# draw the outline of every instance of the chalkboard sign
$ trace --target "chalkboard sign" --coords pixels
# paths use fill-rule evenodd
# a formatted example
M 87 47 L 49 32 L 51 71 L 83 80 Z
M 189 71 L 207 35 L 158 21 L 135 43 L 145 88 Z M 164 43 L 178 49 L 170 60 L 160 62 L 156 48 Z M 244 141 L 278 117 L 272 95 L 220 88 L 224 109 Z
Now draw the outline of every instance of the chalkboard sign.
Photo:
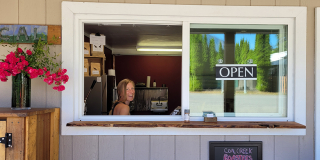
M 248 142 L 238 141 L 210 141 L 209 144 L 209 160 L 262 160 L 262 141 L 252 141 Z

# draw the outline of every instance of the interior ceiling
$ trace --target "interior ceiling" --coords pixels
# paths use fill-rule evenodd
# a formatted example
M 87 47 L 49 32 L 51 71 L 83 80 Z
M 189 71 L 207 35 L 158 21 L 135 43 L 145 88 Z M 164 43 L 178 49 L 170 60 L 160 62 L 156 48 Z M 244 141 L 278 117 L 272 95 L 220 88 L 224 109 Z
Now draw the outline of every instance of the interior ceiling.
M 85 35 L 89 35 L 91 33 L 98 33 L 106 35 L 106 46 L 111 49 L 113 54 L 126 55 L 172 55 L 181 55 L 181 52 L 140 52 L 136 51 L 136 46 L 145 46 L 178 47 L 182 48 L 182 26 L 172 25 L 154 25 L 132 24 L 111 25 L 95 24 L 85 24 L 84 29 Z

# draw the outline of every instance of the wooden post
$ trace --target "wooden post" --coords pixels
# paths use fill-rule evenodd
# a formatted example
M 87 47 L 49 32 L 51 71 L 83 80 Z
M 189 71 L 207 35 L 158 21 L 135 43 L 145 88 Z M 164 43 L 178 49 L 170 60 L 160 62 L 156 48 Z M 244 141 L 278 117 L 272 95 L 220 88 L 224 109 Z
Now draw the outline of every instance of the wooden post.
M 37 115 L 32 115 L 34 116 L 30 116 L 26 117 L 26 134 L 25 138 L 26 140 L 25 147 L 25 151 L 26 155 L 25 160 L 35 160 L 36 158 L 37 153 L 36 146 L 37 127 Z
M 55 108 L 55 112 L 52 112 L 51 114 L 50 127 L 51 125 L 50 134 L 50 160 L 58 160 L 59 158 L 59 138 L 60 118 L 60 110 L 59 108 Z
M 24 127 L 25 120 L 24 122 L 24 117 L 19 118 L 13 117 L 14 118 L 8 117 L 7 120 L 7 133 L 12 133 L 12 139 L 13 137 L 12 146 L 14 147 L 10 148 L 6 148 L 6 160 L 23 160 L 24 158 L 25 136 L 24 138 L 25 128 Z
M 6 121 L 4 120 L 0 120 L 0 137 L 5 137 L 6 131 Z M 5 160 L 5 145 L 0 145 L 0 160 Z

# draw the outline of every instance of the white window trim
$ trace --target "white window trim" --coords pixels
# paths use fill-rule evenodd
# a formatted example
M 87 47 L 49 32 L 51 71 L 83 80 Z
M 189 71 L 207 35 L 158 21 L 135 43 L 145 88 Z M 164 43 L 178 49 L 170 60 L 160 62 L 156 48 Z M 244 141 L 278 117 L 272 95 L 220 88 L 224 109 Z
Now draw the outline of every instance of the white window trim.
M 320 116 L 319 118 L 320 112 L 320 27 L 320 7 L 317 7 L 315 10 L 315 74 L 316 72 L 315 79 L 315 109 L 314 118 L 315 124 L 314 122 L 315 130 L 315 159 L 320 159 Z
M 87 121 L 133 121 L 179 121 L 183 120 L 183 116 L 86 116 L 82 116 L 83 96 L 83 54 L 81 54 L 83 46 L 83 23 L 106 22 L 122 22 L 126 20 L 129 22 L 137 22 L 174 23 L 183 22 L 183 40 L 182 73 L 182 108 L 189 108 L 189 66 L 189 54 L 190 35 L 184 33 L 190 33 L 190 23 L 212 23 L 212 18 L 218 21 L 222 24 L 230 24 L 231 21 L 241 23 L 241 21 L 250 19 L 257 21 L 274 20 L 274 23 L 283 24 L 279 18 L 292 19 L 294 26 L 291 30 L 295 36 L 293 41 L 289 42 L 289 46 L 293 46 L 292 50 L 293 55 L 291 61 L 289 58 L 289 67 L 294 71 L 288 74 L 293 77 L 288 83 L 288 88 L 292 88 L 292 94 L 288 94 L 288 99 L 293 101 L 288 101 L 288 110 L 292 112 L 287 114 L 293 116 L 289 119 L 301 124 L 306 125 L 306 32 L 306 7 L 288 7 L 242 6 L 211 6 L 189 5 L 166 5 L 144 4 L 127 4 L 105 3 L 70 2 L 63 1 L 62 6 L 62 52 L 63 68 L 67 68 L 70 77 L 69 81 L 66 85 L 66 90 L 62 92 L 62 100 L 61 125 L 62 135 L 305 135 L 306 129 L 218 129 L 154 128 L 124 128 L 102 127 L 66 127 L 67 123 L 80 120 Z M 217 120 L 246 121 L 244 120 L 258 121 L 258 118 L 237 118 L 229 119 L 222 117 Z M 286 120 L 282 118 L 278 119 L 270 118 L 268 120 L 272 121 Z M 192 117 L 191 120 L 204 120 L 200 118 Z

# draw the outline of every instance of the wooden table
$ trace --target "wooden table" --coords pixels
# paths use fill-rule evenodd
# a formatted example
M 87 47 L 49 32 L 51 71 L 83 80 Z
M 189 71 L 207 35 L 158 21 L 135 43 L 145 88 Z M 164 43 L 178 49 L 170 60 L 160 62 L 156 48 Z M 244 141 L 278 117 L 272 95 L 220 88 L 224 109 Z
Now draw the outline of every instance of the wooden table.
M 38 108 L 27 110 L 11 110 L 11 108 L 0 108 L 0 137 L 5 137 L 5 133 L 12 133 L 12 147 L 5 148 L 5 145 L 1 143 L 0 146 L 0 160 L 59 160 L 59 130 L 60 108 Z

